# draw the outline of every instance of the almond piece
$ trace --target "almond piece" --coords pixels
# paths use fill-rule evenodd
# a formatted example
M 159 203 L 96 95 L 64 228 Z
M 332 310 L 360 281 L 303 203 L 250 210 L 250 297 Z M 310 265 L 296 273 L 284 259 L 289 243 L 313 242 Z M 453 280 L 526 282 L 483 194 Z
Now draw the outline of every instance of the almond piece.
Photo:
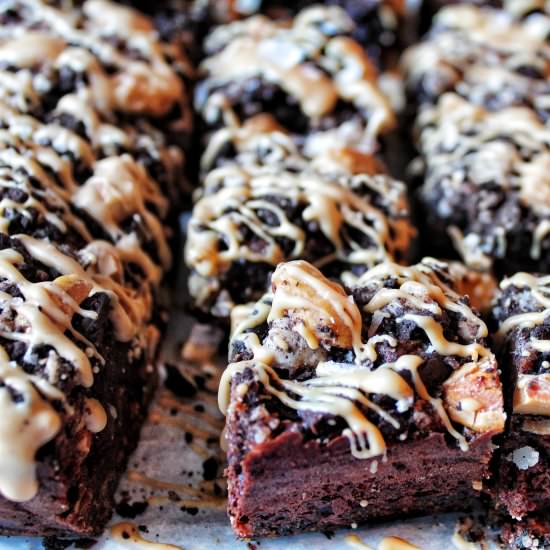
M 530 414 L 535 415 L 550 416 L 550 373 L 534 375 L 521 374 L 518 378 L 514 394 L 513 405 L 513 412 L 519 414 Z
M 485 432 L 489 431 L 500 432 L 504 429 L 505 415 L 503 408 L 503 395 L 495 357 L 491 355 L 478 362 L 473 362 L 465 364 L 456 370 L 443 384 L 443 395 L 444 403 L 449 415 L 452 420 L 477 432 Z

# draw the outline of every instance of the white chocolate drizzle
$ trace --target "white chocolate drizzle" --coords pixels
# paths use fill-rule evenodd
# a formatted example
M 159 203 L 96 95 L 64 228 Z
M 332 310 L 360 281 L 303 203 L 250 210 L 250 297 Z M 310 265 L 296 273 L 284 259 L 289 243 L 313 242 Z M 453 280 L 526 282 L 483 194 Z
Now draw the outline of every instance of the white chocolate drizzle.
M 367 344 L 363 344 L 363 321 L 359 308 L 340 286 L 324 278 L 318 270 L 304 261 L 289 262 L 278 267 L 272 278 L 272 293 L 259 302 L 249 317 L 245 317 L 234 327 L 231 346 L 239 340 L 252 353 L 252 358 L 230 364 L 222 376 L 219 393 L 219 405 L 222 412 L 230 411 L 235 399 L 243 399 L 247 393 L 239 392 L 231 398 L 231 381 L 237 375 L 250 370 L 267 392 L 275 396 L 286 406 L 299 411 L 306 410 L 340 417 L 348 424 L 341 434 L 349 439 L 352 454 L 357 458 L 369 459 L 386 453 L 386 444 L 378 426 L 367 418 L 361 406 L 372 411 L 396 429 L 400 428 L 399 419 L 371 401 L 368 396 L 372 394 L 386 395 L 396 402 L 395 411 L 402 412 L 412 409 L 416 396 L 430 404 L 450 435 L 454 437 L 463 451 L 468 449 L 465 436 L 456 429 L 449 417 L 449 410 L 454 421 L 468 426 L 477 431 L 502 431 L 504 424 L 502 394 L 494 357 L 486 347 L 475 341 L 487 335 L 486 327 L 451 288 L 437 273 L 444 272 L 446 265 L 427 258 L 422 264 L 408 268 L 387 262 L 368 271 L 357 283 L 357 289 L 376 285 L 380 288 L 366 306 L 366 310 L 374 312 L 401 301 L 426 310 L 427 315 L 410 315 L 408 319 L 425 331 L 431 344 L 439 355 L 460 357 L 469 361 L 464 367 L 473 373 L 462 383 L 454 379 L 446 390 L 452 401 L 447 403 L 445 393 L 441 399 L 430 395 L 418 371 L 426 360 L 419 355 L 402 355 L 393 362 L 369 368 L 377 358 L 376 344 L 383 341 L 395 346 L 398 342 L 390 335 L 368 333 Z M 330 360 L 317 363 L 314 377 L 304 380 L 285 379 L 278 374 L 276 358 L 262 343 L 258 335 L 250 330 L 267 322 L 268 326 L 285 317 L 292 320 L 292 329 L 302 336 L 310 349 L 324 348 L 353 349 L 354 362 L 336 363 Z M 426 323 L 441 314 L 441 310 L 434 313 L 434 306 L 457 313 L 472 326 L 459 335 L 474 342 L 465 344 L 447 341 L 438 322 Z M 477 396 L 473 418 L 454 413 L 474 401 L 472 394 Z M 402 289 L 390 294 L 383 283 L 391 278 L 396 279 Z M 488 380 L 485 394 L 473 388 L 481 376 Z M 409 373 L 409 378 L 402 377 L 405 370 Z

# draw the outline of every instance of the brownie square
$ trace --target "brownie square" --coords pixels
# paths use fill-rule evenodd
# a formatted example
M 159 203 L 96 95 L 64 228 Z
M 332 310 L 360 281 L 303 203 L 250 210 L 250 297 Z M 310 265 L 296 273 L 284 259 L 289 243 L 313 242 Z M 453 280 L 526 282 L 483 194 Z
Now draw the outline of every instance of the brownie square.
M 402 183 L 380 173 L 371 174 L 362 172 L 366 168 L 376 171 L 379 167 L 369 156 L 362 159 L 355 153 L 349 158 L 343 150 L 337 155 L 325 155 L 313 163 L 298 155 L 286 155 L 277 148 L 280 143 L 271 141 L 270 146 L 241 155 L 232 163 L 226 163 L 208 173 L 187 227 L 186 262 L 190 272 L 188 282 L 191 298 L 196 309 L 223 320 L 228 318 L 234 306 L 256 301 L 266 292 L 271 274 L 279 262 L 300 258 L 313 262 L 330 278 L 352 281 L 370 267 L 389 258 L 403 262 L 409 255 L 411 240 L 415 233 L 410 221 L 406 188 Z
M 371 520 L 461 509 L 479 496 L 485 479 L 489 478 L 494 436 L 503 431 L 505 419 L 501 386 L 495 357 L 486 346 L 487 328 L 468 304 L 468 298 L 457 295 L 445 263 L 430 259 L 409 268 L 386 262 L 366 272 L 353 287 L 347 290 L 323 277 L 314 267 L 301 260 L 279 265 L 272 278 L 272 292 L 257 303 L 254 311 L 234 328 L 230 349 L 230 362 L 220 385 L 220 405 L 227 415 L 226 439 L 228 460 L 229 512 L 233 528 L 239 537 L 267 536 L 350 525 Z
M 547 206 L 547 167 L 550 160 L 547 98 L 550 91 L 548 72 L 550 49 L 547 38 L 550 20 L 546 14 L 533 13 L 522 19 L 507 11 L 461 3 L 441 10 L 425 40 L 407 51 L 403 60 L 409 98 L 416 109 L 415 137 L 419 158 L 414 166 L 421 182 L 419 198 L 422 241 L 427 243 L 424 253 L 449 257 L 449 250 L 474 269 L 494 272 L 498 275 L 511 274 L 520 270 L 548 272 L 549 222 L 550 211 Z
M 112 512 L 114 491 L 136 444 L 156 383 L 155 358 L 162 327 L 158 316 L 158 293 L 163 275 L 171 266 L 170 234 L 167 225 L 182 197 L 183 152 L 180 147 L 190 113 L 185 94 L 185 59 L 174 45 L 159 41 L 152 22 L 140 13 L 114 3 L 98 1 L 61 9 L 53 3 L 16 0 L 0 5 L 0 319 L 0 533 L 14 535 L 94 536 L 100 534 Z
M 199 79 L 195 91 L 195 107 L 201 118 L 206 143 L 211 139 L 219 140 L 240 129 L 251 118 L 267 112 L 277 124 L 293 136 L 299 146 L 304 147 L 303 140 L 331 141 L 342 146 L 352 146 L 365 152 L 372 152 L 379 148 L 379 136 L 393 127 L 395 121 L 390 103 L 378 87 L 378 74 L 361 45 L 351 37 L 355 22 L 338 6 L 313 6 L 302 11 L 290 21 L 273 20 L 260 15 L 218 27 L 209 34 L 205 41 L 206 57 L 199 67 Z

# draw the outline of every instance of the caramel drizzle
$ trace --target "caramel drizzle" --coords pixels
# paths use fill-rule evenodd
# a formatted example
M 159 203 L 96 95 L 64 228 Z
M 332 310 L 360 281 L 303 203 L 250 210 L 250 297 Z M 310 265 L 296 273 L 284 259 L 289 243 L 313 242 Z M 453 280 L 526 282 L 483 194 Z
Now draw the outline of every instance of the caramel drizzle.
M 0 225 L 5 230 L 9 230 L 9 221 L 5 213 L 7 209 L 14 209 L 29 217 L 31 208 L 39 212 L 62 232 L 66 232 L 69 226 L 76 230 L 84 240 L 90 242 L 92 238 L 84 223 L 71 213 L 71 204 L 84 210 L 102 226 L 114 241 L 122 259 L 137 264 L 149 280 L 155 285 L 160 281 L 161 269 L 169 267 L 171 256 L 165 233 L 159 218 L 165 216 L 168 206 L 167 199 L 163 197 L 157 184 L 150 178 L 142 167 L 128 155 L 97 160 L 88 143 L 72 132 L 54 125 L 44 126 L 31 117 L 18 114 L 0 102 L 0 120 L 8 126 L 4 133 L 0 134 L 0 160 L 6 165 L 0 172 L 0 189 L 16 188 L 25 192 L 28 197 L 22 204 L 4 197 L 0 202 Z M 141 244 L 134 233 L 129 233 L 123 229 L 122 223 L 132 215 L 140 216 L 156 245 L 161 265 L 157 265 L 141 248 Z M 76 154 L 77 158 L 84 159 L 94 174 L 80 188 L 74 179 L 70 162 L 62 156 L 67 153 Z M 40 182 L 41 189 L 34 188 L 28 180 L 31 175 Z M 47 173 L 45 167 L 59 175 L 62 185 Z M 59 213 L 47 211 L 43 201 L 59 209 Z M 29 136 L 21 131 L 25 126 L 33 129 Z M 23 169 L 28 176 L 19 176 L 16 169 Z M 157 214 L 151 213 L 151 204 L 155 207 Z M 39 145 L 45 140 L 52 145 Z
M 501 338 L 505 337 L 508 333 L 516 329 L 532 328 L 543 323 L 550 314 L 550 276 L 547 275 L 539 277 L 528 273 L 520 272 L 511 277 L 504 279 L 499 286 L 503 290 L 511 286 L 519 288 L 527 288 L 532 296 L 537 302 L 541 309 L 537 311 L 522 313 L 511 316 L 504 320 L 500 325 L 497 335 L 497 337 Z M 534 341 L 532 347 L 535 349 L 547 346 L 539 341 Z
M 135 550 L 184 550 L 183 547 L 165 543 L 151 542 L 142 537 L 137 527 L 133 524 L 129 522 L 123 522 L 115 524 L 111 527 L 110 532 L 112 539 L 118 544 L 124 547 L 131 548 Z
M 38 490 L 35 468 L 35 455 L 39 448 L 56 436 L 62 425 L 59 415 L 44 396 L 52 400 L 64 401 L 65 395 L 45 380 L 37 376 L 30 375 L 14 362 L 10 362 L 9 358 L 4 348 L 0 346 L 0 408 L 4 419 L 0 423 L 0 489 L 3 496 L 14 501 L 26 501 L 33 497 Z M 20 403 L 14 401 L 9 391 L 13 391 L 24 400 Z
M 406 220 L 392 219 L 406 216 L 407 208 L 402 186 L 386 177 L 360 175 L 336 178 L 309 171 L 297 174 L 271 167 L 251 166 L 243 168 L 233 164 L 211 171 L 205 181 L 205 195 L 196 203 L 189 226 L 186 253 L 186 263 L 204 277 L 218 276 L 229 268 L 232 262 L 244 259 L 251 262 L 266 262 L 272 265 L 303 255 L 307 236 L 301 226 L 291 221 L 280 207 L 268 199 L 274 195 L 297 204 L 305 205 L 301 216 L 303 225 L 313 221 L 317 222 L 321 231 L 334 246 L 334 253 L 314 261 L 318 267 L 337 261 L 369 267 L 391 257 L 398 251 L 405 251 L 412 233 Z M 386 199 L 391 214 L 387 216 L 359 194 L 361 186 L 366 186 Z M 245 226 L 266 244 L 260 250 L 251 248 L 241 235 L 240 226 Z M 373 245 L 366 247 L 353 237 L 344 237 L 342 230 L 346 223 Z M 277 241 L 281 236 L 293 241 L 293 248 L 287 257 Z M 268 211 L 278 220 L 276 225 L 265 222 L 257 215 L 260 210 Z M 228 248 L 220 250 L 221 239 Z
M 397 402 L 396 409 L 402 412 L 412 407 L 415 393 L 431 404 L 449 433 L 457 440 L 462 450 L 467 450 L 468 445 L 464 436 L 454 428 L 441 399 L 430 396 L 418 372 L 424 360 L 421 356 L 403 355 L 394 363 L 387 363 L 372 370 L 361 364 L 366 360 L 376 361 L 375 336 L 369 329 L 369 339 L 366 346 L 362 343 L 362 317 L 353 300 L 337 285 L 327 280 L 312 266 L 301 260 L 280 265 L 273 275 L 273 296 L 267 296 L 256 305 L 253 314 L 241 320 L 233 330 L 232 339 L 244 342 L 253 354 L 253 359 L 229 364 L 220 381 L 219 408 L 226 414 L 230 406 L 231 382 L 235 376 L 249 369 L 268 391 L 287 406 L 296 410 L 310 410 L 343 418 L 349 426 L 343 432 L 350 442 L 351 452 L 357 458 L 366 459 L 386 453 L 386 444 L 378 428 L 366 418 L 355 403 L 361 403 L 398 429 L 400 423 L 388 413 L 371 402 L 365 395 L 375 393 L 389 396 Z M 436 273 L 446 265 L 427 258 L 422 263 L 412 267 L 405 267 L 387 262 L 372 269 L 360 278 L 357 287 L 377 283 L 380 287 L 365 308 L 369 312 L 379 311 L 396 300 L 402 300 L 426 311 L 426 315 L 406 315 L 402 320 L 411 320 L 424 330 L 430 342 L 440 354 L 470 359 L 472 364 L 493 356 L 482 344 L 459 344 L 445 340 L 441 325 L 430 316 L 441 314 L 441 308 L 457 313 L 478 326 L 476 338 L 487 336 L 487 327 L 466 305 L 460 302 L 459 297 Z M 285 316 L 293 316 L 299 321 L 294 328 L 301 334 L 307 333 L 305 340 L 312 349 L 318 346 L 317 326 L 328 323 L 339 347 L 355 349 L 355 363 L 342 365 L 331 362 L 319 363 L 315 377 L 301 382 L 282 379 L 272 367 L 274 356 L 264 349 L 256 333 L 246 331 L 265 322 L 271 322 Z M 401 287 L 395 290 L 384 288 L 383 281 L 389 277 L 397 279 Z M 405 369 L 411 374 L 412 388 L 399 373 Z
M 388 102 L 377 86 L 377 74 L 361 46 L 347 36 L 329 36 L 323 33 L 318 23 L 330 21 L 340 34 L 350 33 L 353 23 L 341 8 L 317 6 L 304 10 L 295 18 L 290 26 L 285 22 L 271 21 L 261 15 L 220 27 L 206 40 L 206 50 L 218 52 L 205 59 L 200 67 L 210 88 L 219 88 L 229 82 L 241 81 L 257 76 L 278 85 L 287 93 L 297 99 L 304 114 L 312 119 L 317 120 L 330 113 L 340 99 L 349 102 L 368 116 L 368 122 L 362 131 L 359 148 L 373 149 L 376 135 L 394 126 L 394 115 Z M 221 116 L 225 123 L 233 121 L 232 127 L 238 127 L 237 118 L 223 97 L 223 92 L 213 92 L 201 108 L 206 121 L 212 121 Z

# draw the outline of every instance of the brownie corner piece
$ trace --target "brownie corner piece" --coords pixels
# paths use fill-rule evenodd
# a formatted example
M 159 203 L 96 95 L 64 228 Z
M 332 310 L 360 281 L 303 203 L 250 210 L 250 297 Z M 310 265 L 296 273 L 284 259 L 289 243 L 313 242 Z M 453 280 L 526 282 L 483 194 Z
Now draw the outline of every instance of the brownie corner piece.
M 300 531 L 325 529 L 373 520 L 462 509 L 480 495 L 494 449 L 493 438 L 504 429 L 503 397 L 496 360 L 486 344 L 487 327 L 470 308 L 467 299 L 453 291 L 453 279 L 444 263 L 428 259 L 413 267 L 402 267 L 387 261 L 366 272 L 352 288 L 347 290 L 323 277 L 317 269 L 302 260 L 279 265 L 272 278 L 272 289 L 234 329 L 230 349 L 230 361 L 220 387 L 220 405 L 226 410 L 229 499 L 228 509 L 234 530 L 241 537 L 281 535 Z

